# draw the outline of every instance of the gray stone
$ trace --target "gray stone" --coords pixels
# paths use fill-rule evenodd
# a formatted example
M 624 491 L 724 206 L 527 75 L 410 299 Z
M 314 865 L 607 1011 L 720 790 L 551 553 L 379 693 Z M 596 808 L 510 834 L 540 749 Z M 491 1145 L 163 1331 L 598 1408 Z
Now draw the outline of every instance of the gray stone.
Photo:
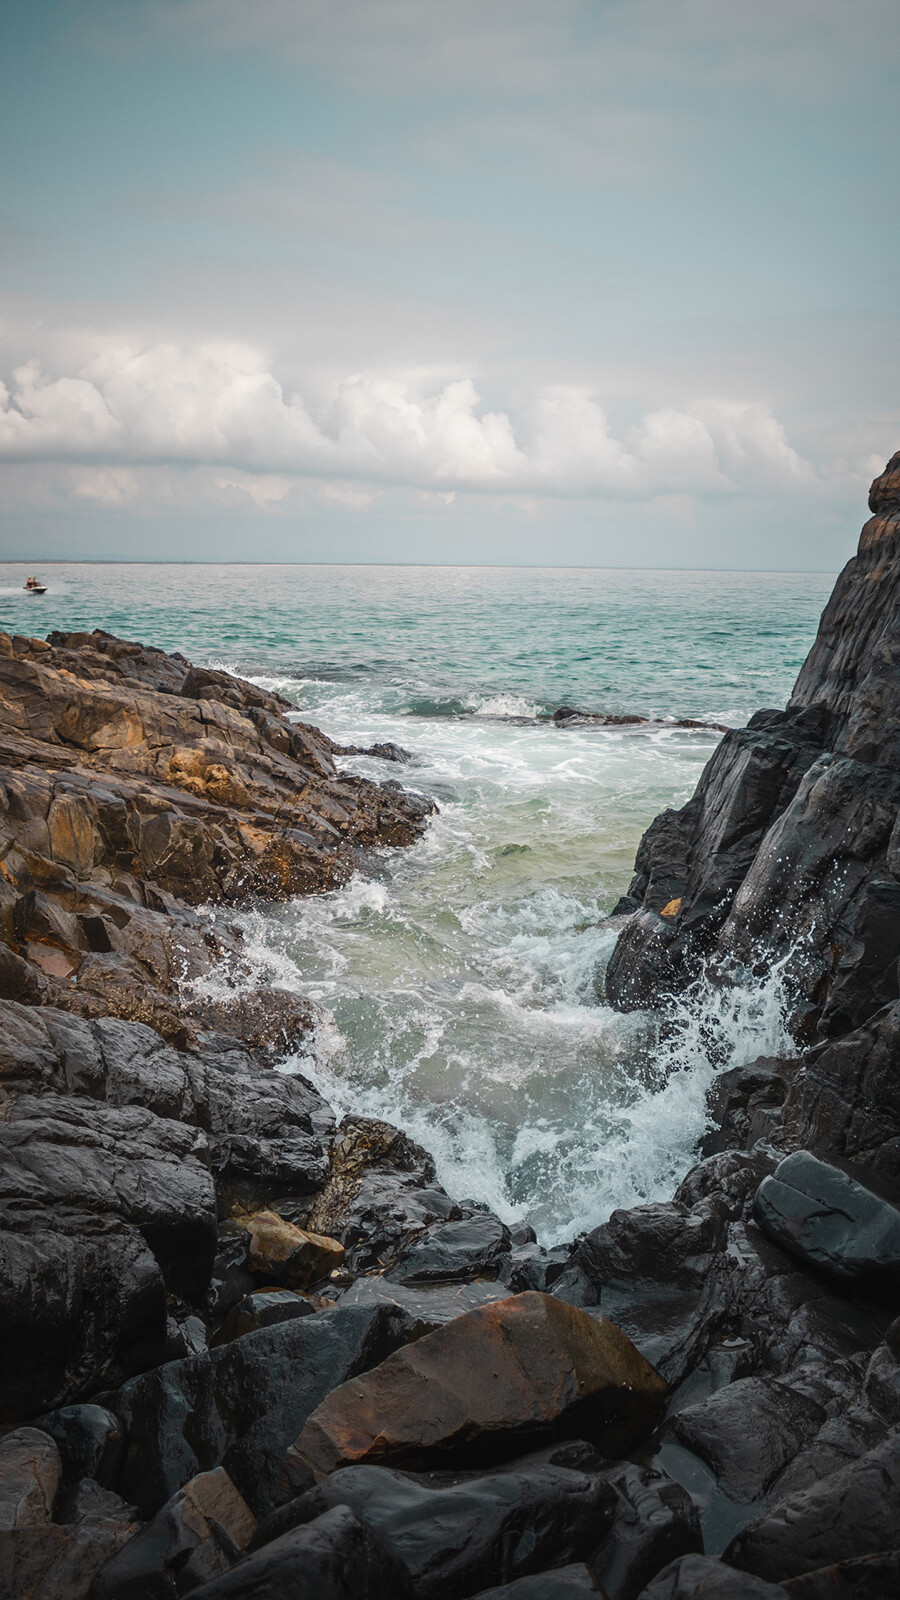
M 844 1283 L 887 1294 L 900 1290 L 900 1213 L 895 1208 L 833 1166 L 828 1165 L 806 1151 L 797 1151 L 779 1164 L 774 1174 L 762 1181 L 754 1205 L 753 1218 L 770 1237 L 802 1261 Z

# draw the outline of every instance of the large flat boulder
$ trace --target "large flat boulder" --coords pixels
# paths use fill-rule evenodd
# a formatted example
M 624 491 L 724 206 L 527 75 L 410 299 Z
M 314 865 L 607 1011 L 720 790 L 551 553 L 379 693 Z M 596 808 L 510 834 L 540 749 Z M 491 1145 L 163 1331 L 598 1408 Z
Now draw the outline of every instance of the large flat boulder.
M 580 1436 L 599 1443 L 608 1454 L 622 1454 L 651 1430 L 667 1392 L 663 1381 L 617 1326 L 546 1295 L 531 1291 L 468 1313 L 396 1353 L 376 1369 L 330 1394 L 309 1418 L 295 1448 L 321 1475 L 353 1462 L 425 1463 L 500 1460 L 551 1438 Z
M 808 1265 L 842 1282 L 894 1295 L 900 1287 L 900 1211 L 838 1169 L 823 1162 L 807 1151 L 797 1151 L 781 1162 L 774 1173 L 762 1181 L 754 1203 L 753 1218 L 772 1239 Z

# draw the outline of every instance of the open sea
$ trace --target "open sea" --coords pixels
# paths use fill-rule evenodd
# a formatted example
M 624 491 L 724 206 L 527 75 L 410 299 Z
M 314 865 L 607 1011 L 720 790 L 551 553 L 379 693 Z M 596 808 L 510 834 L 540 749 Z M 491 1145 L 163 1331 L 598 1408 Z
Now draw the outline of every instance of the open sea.
M 678 717 L 739 726 L 759 708 L 784 704 L 834 582 L 831 575 L 529 568 L 53 564 L 40 570 L 46 596 L 24 594 L 25 565 L 0 564 L 0 628 L 27 634 L 100 627 L 236 672 L 287 696 L 301 715 L 341 743 L 399 742 L 414 758 L 407 766 L 348 757 L 346 767 L 431 794 L 441 808 L 421 843 L 406 851 L 378 852 L 344 890 L 240 914 L 257 975 L 313 997 L 327 1014 L 308 1055 L 284 1066 L 313 1077 L 338 1112 L 361 1111 L 400 1124 L 431 1151 L 450 1193 L 486 1201 L 506 1220 L 530 1220 L 544 1243 L 556 1242 L 603 1221 L 613 1208 L 668 1196 L 690 1164 L 704 1125 L 705 1094 L 714 1072 L 764 1053 L 790 1050 L 778 973 L 755 988 L 714 992 L 702 984 L 665 1013 L 617 1014 L 598 1000 L 597 979 L 617 938 L 607 913 L 627 888 L 638 838 L 657 811 L 687 800 L 720 734 L 666 725 Z M 551 713 L 563 704 L 590 711 L 645 714 L 659 719 L 651 728 L 555 728 Z

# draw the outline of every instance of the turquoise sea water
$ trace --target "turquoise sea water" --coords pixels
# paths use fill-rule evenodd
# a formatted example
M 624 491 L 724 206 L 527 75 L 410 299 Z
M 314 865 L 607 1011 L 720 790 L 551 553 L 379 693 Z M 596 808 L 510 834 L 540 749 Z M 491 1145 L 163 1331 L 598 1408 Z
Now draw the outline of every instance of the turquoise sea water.
M 503 1216 L 530 1219 L 548 1241 L 595 1224 L 615 1206 L 666 1194 L 689 1163 L 702 1127 L 705 1090 L 713 1070 L 785 1044 L 777 982 L 725 996 L 697 990 L 662 1045 L 656 1016 L 621 1017 L 598 1002 L 594 981 L 616 938 L 605 916 L 627 884 L 639 835 L 659 809 L 686 800 L 720 735 L 665 725 L 677 716 L 739 725 L 759 707 L 784 704 L 834 580 L 826 575 L 459 568 L 56 565 L 44 569 L 45 597 L 24 595 L 24 566 L 0 565 L 0 627 L 28 634 L 98 626 L 237 671 L 286 693 L 303 716 L 343 743 L 399 742 L 414 755 L 407 767 L 356 757 L 345 765 L 379 779 L 397 778 L 434 796 L 441 810 L 422 842 L 409 851 L 378 853 L 346 889 L 327 896 L 248 911 L 242 918 L 257 972 L 319 1000 L 325 1014 L 313 1054 L 298 1065 L 315 1075 L 338 1110 L 363 1110 L 402 1124 L 432 1149 L 447 1188 L 489 1201 Z M 556 728 L 548 716 L 559 705 L 661 718 L 649 729 Z

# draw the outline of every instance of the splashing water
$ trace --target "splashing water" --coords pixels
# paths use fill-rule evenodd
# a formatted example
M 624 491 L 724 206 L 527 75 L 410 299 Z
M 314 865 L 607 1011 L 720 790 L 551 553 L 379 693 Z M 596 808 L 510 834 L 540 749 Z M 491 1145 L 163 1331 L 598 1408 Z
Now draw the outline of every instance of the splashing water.
M 639 837 L 657 811 L 686 801 L 719 737 L 703 729 L 557 727 L 548 719 L 556 706 L 739 723 L 761 706 L 784 703 L 832 582 L 826 575 L 602 572 L 595 570 L 54 566 L 39 604 L 20 589 L 27 569 L 10 565 L 0 572 L 0 625 L 10 632 L 101 627 L 234 670 L 280 693 L 342 745 L 406 745 L 416 760 L 403 769 L 370 757 L 347 760 L 348 769 L 382 781 L 395 778 L 434 797 L 442 809 L 413 849 L 379 854 L 341 891 L 243 915 L 245 981 L 268 981 L 309 996 L 324 1009 L 313 1050 L 285 1067 L 313 1075 L 338 1112 L 361 1111 L 399 1123 L 433 1152 L 448 1191 L 485 1200 L 507 1219 L 527 1218 L 550 1243 L 602 1221 L 614 1207 L 669 1195 L 690 1164 L 704 1127 L 706 1089 L 726 1065 L 788 1050 L 786 976 L 696 988 L 663 1013 L 622 1016 L 599 1003 L 595 981 L 617 938 L 607 914 L 628 883 Z

